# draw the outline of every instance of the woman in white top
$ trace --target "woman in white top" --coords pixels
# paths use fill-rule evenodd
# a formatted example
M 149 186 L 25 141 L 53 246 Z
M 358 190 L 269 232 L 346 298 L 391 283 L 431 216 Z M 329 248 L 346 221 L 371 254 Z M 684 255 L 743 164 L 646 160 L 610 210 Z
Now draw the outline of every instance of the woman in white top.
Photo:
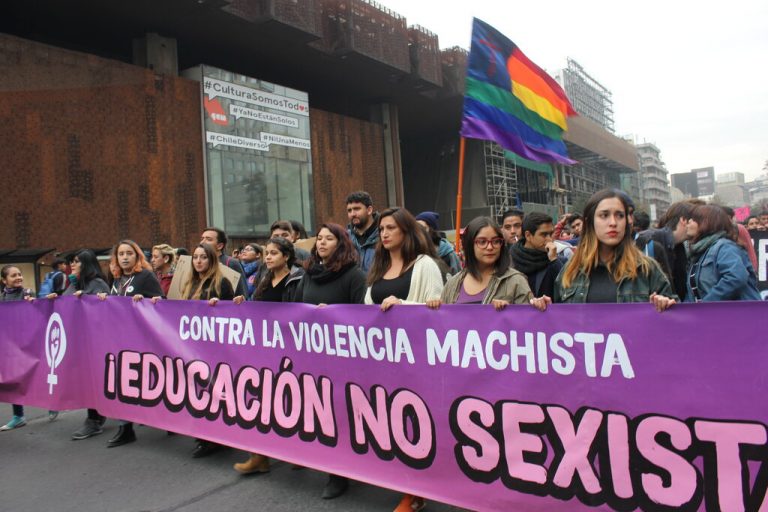
M 382 311 L 386 311 L 396 304 L 425 304 L 431 300 L 439 300 L 443 289 L 443 276 L 435 259 L 436 255 L 434 246 L 428 238 L 424 229 L 419 226 L 413 215 L 404 208 L 391 208 L 381 213 L 379 219 L 379 240 L 368 276 L 368 286 L 364 302 L 368 304 L 380 304 Z M 405 495 L 395 510 L 420 511 L 425 505 L 425 500 L 419 496 Z
M 439 299 L 443 288 L 442 274 L 435 260 L 434 247 L 426 237 L 424 230 L 419 226 L 411 213 L 402 208 L 393 208 L 383 211 L 379 218 L 379 230 L 380 238 L 368 276 L 368 286 L 364 302 L 368 304 L 380 304 L 383 312 L 397 304 L 425 304 L 429 299 Z

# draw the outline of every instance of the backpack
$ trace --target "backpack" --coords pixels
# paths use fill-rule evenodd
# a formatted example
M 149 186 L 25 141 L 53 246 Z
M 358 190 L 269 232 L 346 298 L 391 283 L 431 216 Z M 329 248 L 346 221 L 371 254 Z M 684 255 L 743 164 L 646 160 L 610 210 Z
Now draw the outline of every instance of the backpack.
M 52 271 L 46 274 L 43 282 L 38 293 L 38 298 L 44 298 L 50 294 L 58 291 L 54 289 L 56 276 L 64 274 L 60 271 Z

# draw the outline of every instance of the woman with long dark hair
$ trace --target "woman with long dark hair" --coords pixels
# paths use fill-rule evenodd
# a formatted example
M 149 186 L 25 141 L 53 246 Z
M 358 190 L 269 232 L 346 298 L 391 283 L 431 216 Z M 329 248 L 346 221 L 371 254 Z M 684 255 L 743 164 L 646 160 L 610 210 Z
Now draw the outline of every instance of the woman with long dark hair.
M 653 259 L 647 257 L 635 246 L 628 218 L 629 204 L 627 194 L 614 189 L 604 189 L 592 195 L 585 206 L 583 217 L 584 224 L 579 245 L 573 257 L 563 269 L 556 280 L 554 303 L 624 303 L 651 302 L 659 312 L 676 303 L 677 297 L 664 273 Z M 552 302 L 548 296 L 531 299 L 532 304 L 539 309 L 545 309 L 547 304 Z
M 305 274 L 296 291 L 294 301 L 318 305 L 345 304 L 359 304 L 363 302 L 366 288 L 365 275 L 357 264 L 358 256 L 346 230 L 340 225 L 333 223 L 324 223 L 317 233 L 316 241 L 309 258 L 305 263 Z M 347 490 L 349 482 L 346 477 L 331 474 L 322 494 L 323 499 L 332 499 L 341 495 Z
M 451 304 L 492 304 L 498 311 L 510 304 L 528 304 L 532 296 L 526 276 L 520 272 L 510 267 L 511 261 L 509 251 L 505 250 L 503 233 L 498 225 L 489 217 L 477 217 L 467 224 L 461 239 L 465 252 L 466 268 L 456 275 L 450 278 L 446 284 L 440 299 L 426 302 L 428 306 L 435 309 L 442 303 Z
M 163 296 L 163 292 L 150 264 L 146 259 L 142 250 L 136 242 L 126 239 L 118 242 L 111 252 L 109 268 L 113 280 L 108 293 L 98 293 L 97 297 L 102 300 L 106 300 L 107 296 L 130 296 L 135 303 L 145 298 L 150 298 Z M 135 441 L 136 437 L 133 427 L 133 423 L 121 420 L 117 433 L 106 443 L 109 448 L 121 446 Z
M 271 238 L 266 244 L 264 250 L 264 263 L 266 270 L 263 278 L 256 288 L 251 300 L 266 302 L 292 302 L 296 289 L 304 274 L 303 268 L 295 266 L 296 258 L 293 244 L 285 238 Z M 241 474 L 264 473 L 269 471 L 270 467 L 269 457 L 252 452 L 246 461 L 234 464 L 234 469 Z M 235 301 L 239 303 L 244 301 L 240 299 Z
M 692 210 L 686 226 L 686 233 L 689 239 L 688 256 L 689 265 L 688 272 L 686 302 L 700 302 L 742 300 L 762 300 L 756 285 L 757 277 L 746 251 L 737 243 L 738 233 L 727 213 L 719 205 L 699 205 Z
M 345 229 L 335 223 L 324 223 L 317 234 L 315 245 L 310 253 L 310 257 L 305 263 L 305 275 L 296 291 L 295 302 L 301 302 L 318 305 L 325 304 L 362 304 L 365 293 L 365 274 L 357 267 L 357 253 L 353 246 Z
M 380 304 L 381 310 L 386 311 L 395 305 L 406 304 L 425 304 L 432 300 L 439 300 L 443 289 L 443 275 L 436 261 L 435 247 L 428 238 L 427 231 L 422 228 L 411 213 L 403 208 L 391 208 L 381 212 L 378 220 L 379 228 L 379 238 L 368 277 L 368 287 L 365 298 L 365 304 Z M 425 506 L 425 499 L 407 493 L 402 499 L 396 510 L 419 510 Z
M 419 225 L 413 215 L 404 208 L 391 208 L 381 212 L 378 220 L 380 237 L 368 276 L 368 287 L 365 298 L 365 304 L 380 304 L 383 312 L 397 304 L 423 304 L 432 299 L 439 299 L 443 288 L 443 280 L 441 271 L 435 260 L 436 255 L 434 245 L 428 240 L 426 231 Z
M 109 289 L 95 254 L 92 250 L 85 249 L 78 252 L 72 259 L 71 264 L 70 285 L 61 296 L 74 296 L 79 298 L 83 295 L 95 295 L 101 293 L 108 293 Z M 103 433 L 103 428 L 106 418 L 95 409 L 88 408 L 87 417 L 82 427 L 72 434 L 72 440 L 82 440 Z M 57 294 L 50 294 L 48 298 L 54 299 Z
M 30 300 L 34 298 L 32 290 L 23 287 L 24 279 L 21 270 L 17 267 L 13 265 L 7 265 L 0 269 L 0 284 L 2 284 L 2 290 L 0 293 L 0 302 L 5 302 L 26 300 Z M 13 415 L 10 421 L 1 427 L 0 431 L 12 430 L 26 425 L 23 405 L 13 404 L 12 409 Z

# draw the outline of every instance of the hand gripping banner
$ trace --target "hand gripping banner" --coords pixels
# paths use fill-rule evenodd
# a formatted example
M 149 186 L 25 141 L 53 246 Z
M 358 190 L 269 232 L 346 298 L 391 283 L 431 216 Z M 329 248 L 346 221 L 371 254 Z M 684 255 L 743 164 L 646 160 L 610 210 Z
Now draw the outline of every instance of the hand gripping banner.
M 768 414 L 765 321 L 768 303 L 680 304 L 659 315 L 650 305 L 556 305 L 543 313 L 526 306 L 512 306 L 499 313 L 489 306 L 444 306 L 437 312 L 422 306 L 397 306 L 384 314 L 376 307 L 358 305 L 319 307 L 300 304 L 220 303 L 213 308 L 203 301 L 132 302 L 129 298 L 67 298 L 0 304 L 0 401 L 27 404 L 57 410 L 94 407 L 103 414 L 206 439 L 374 484 L 478 510 L 768 510 Z

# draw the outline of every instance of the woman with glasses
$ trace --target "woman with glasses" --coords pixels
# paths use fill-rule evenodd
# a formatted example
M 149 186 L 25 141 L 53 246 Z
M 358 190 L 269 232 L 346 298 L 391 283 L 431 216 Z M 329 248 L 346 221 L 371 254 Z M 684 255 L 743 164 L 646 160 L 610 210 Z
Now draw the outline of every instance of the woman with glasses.
M 382 212 L 379 217 L 379 231 L 380 239 L 377 245 L 368 277 L 368 287 L 365 298 L 365 304 L 379 304 L 383 312 L 398 304 L 425 304 L 428 300 L 439 299 L 443 286 L 442 274 L 435 260 L 436 255 L 434 246 L 427 238 L 426 232 L 419 225 L 411 213 L 402 208 L 392 208 Z
M 85 248 L 75 255 L 71 262 L 70 284 L 61 296 L 67 296 L 71 295 L 79 298 L 83 295 L 94 295 L 109 292 L 109 287 L 100 267 L 95 252 Z M 103 426 L 106 420 L 96 409 L 88 409 L 86 419 L 82 427 L 72 434 L 72 440 L 82 440 L 103 433 Z M 56 297 L 55 293 L 47 296 L 52 299 Z
M 561 303 L 628 303 L 651 302 L 658 311 L 663 311 L 675 304 L 678 298 L 665 275 L 654 260 L 644 255 L 634 244 L 631 227 L 628 221 L 629 197 L 623 192 L 613 189 L 604 189 L 593 194 L 585 206 L 583 218 L 584 223 L 578 250 L 557 277 L 554 298 L 545 296 L 531 300 L 531 304 L 543 311 L 550 302 Z
M 247 298 L 252 297 L 260 281 L 260 278 L 263 274 L 262 268 L 263 264 L 262 261 L 263 249 L 257 244 L 253 243 L 249 243 L 244 245 L 240 251 L 239 258 L 243 268 L 247 289 Z
M 500 228 L 490 217 L 477 217 L 468 224 L 462 236 L 462 244 L 465 253 L 466 267 L 458 274 L 450 278 L 446 284 L 440 299 L 428 301 L 427 305 L 436 310 L 441 303 L 452 304 L 491 304 L 497 310 L 501 310 L 510 304 L 528 304 L 532 296 L 526 275 L 510 267 L 511 261 L 509 252 L 504 249 L 504 237 Z
M 700 302 L 742 300 L 762 300 L 756 285 L 756 275 L 746 251 L 737 243 L 738 232 L 725 211 L 719 205 L 699 205 L 692 210 L 686 225 L 686 234 L 690 242 L 688 250 L 689 263 L 686 302 Z

